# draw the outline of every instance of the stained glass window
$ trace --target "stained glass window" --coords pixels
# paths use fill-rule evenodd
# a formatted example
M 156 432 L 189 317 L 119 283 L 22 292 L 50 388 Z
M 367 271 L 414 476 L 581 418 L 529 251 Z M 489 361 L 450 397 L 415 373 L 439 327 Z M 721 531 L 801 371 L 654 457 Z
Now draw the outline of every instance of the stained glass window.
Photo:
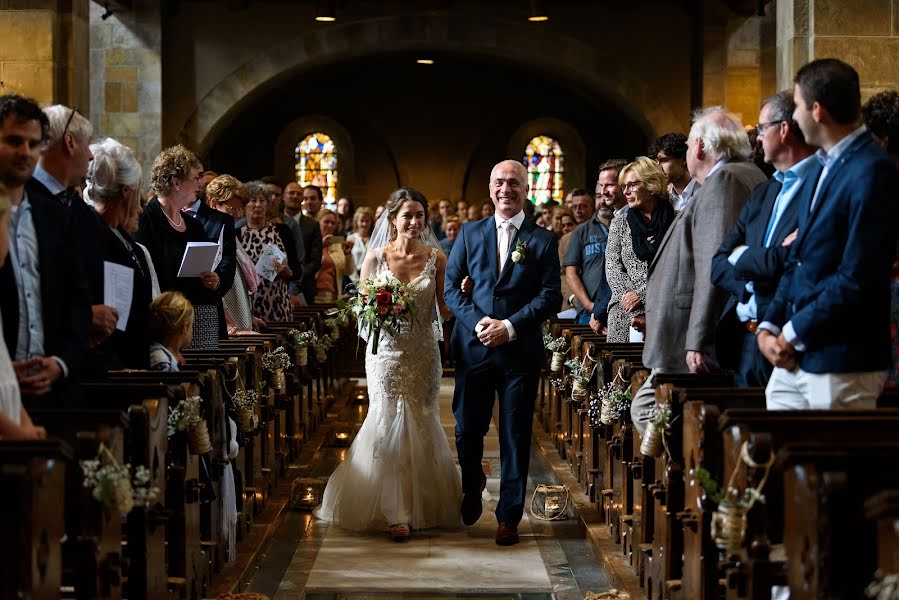
M 296 180 L 301 186 L 316 185 L 322 189 L 325 207 L 333 209 L 336 205 L 338 176 L 337 165 L 337 152 L 333 141 L 329 136 L 321 132 L 311 132 L 297 146 L 295 151 L 296 163 Z
M 552 201 L 561 204 L 564 199 L 563 177 L 564 167 L 564 157 L 562 149 L 556 140 L 548 136 L 540 135 L 531 139 L 525 150 L 524 160 L 528 171 L 529 199 L 534 205 Z

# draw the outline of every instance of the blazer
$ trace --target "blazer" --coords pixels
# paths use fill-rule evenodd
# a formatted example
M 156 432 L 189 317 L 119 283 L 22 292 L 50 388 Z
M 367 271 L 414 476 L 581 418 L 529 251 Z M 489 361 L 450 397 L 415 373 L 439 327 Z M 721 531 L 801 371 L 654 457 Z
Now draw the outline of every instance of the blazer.
M 302 263 L 302 280 L 301 284 L 306 301 L 311 304 L 315 294 L 316 285 L 315 281 L 317 273 L 321 266 L 323 247 L 321 231 L 318 222 L 314 219 L 306 216 L 301 212 L 292 218 L 299 224 L 302 233 L 305 253 Z
M 233 285 L 237 265 L 236 252 L 236 237 L 233 218 L 226 214 L 213 209 L 201 202 L 198 207 L 195 217 L 202 225 L 210 242 L 217 242 L 223 229 L 222 240 L 222 253 L 221 260 L 215 271 L 219 276 L 221 283 L 216 293 L 221 299 L 230 290 Z M 227 324 L 224 319 L 220 319 L 219 326 L 219 336 L 221 340 L 227 337 Z
M 735 222 L 752 189 L 767 179 L 752 162 L 734 161 L 724 164 L 708 176 L 685 210 L 677 214 L 662 240 L 655 256 L 649 266 L 646 293 L 646 340 L 642 359 L 646 366 L 673 372 L 687 372 L 686 350 L 701 351 L 715 360 L 715 329 L 725 298 L 711 283 L 712 259 L 727 232 Z
M 83 355 L 86 349 L 92 318 L 88 291 L 72 218 L 72 212 L 60 204 L 41 183 L 33 178 L 24 186 L 32 208 L 32 215 L 37 238 L 41 278 L 42 314 L 44 333 L 44 348 L 46 356 L 57 356 L 64 361 L 69 371 L 68 378 L 59 380 L 53 387 L 51 403 L 59 401 L 61 407 L 65 402 L 77 403 L 79 395 L 76 382 L 80 374 Z M 0 311 L 2 315 L 4 336 L 10 355 L 14 360 L 18 337 L 19 312 L 18 301 L 18 288 L 12 263 L 8 259 L 0 271 Z
M 558 243 L 554 234 L 525 219 L 510 246 L 510 255 L 505 261 L 503 271 L 498 275 L 497 239 L 495 219 L 489 218 L 463 224 L 447 263 L 444 292 L 445 299 L 458 321 L 452 333 L 454 356 L 462 369 L 488 361 L 501 368 L 519 371 L 540 368 L 544 358 L 542 331 L 542 322 L 557 313 L 561 305 L 558 253 Z M 473 329 L 484 316 L 510 320 L 518 339 L 494 348 L 488 348 L 479 341 Z M 463 294 L 459 288 L 466 275 L 471 275 L 475 287 L 470 295 Z M 520 242 L 526 245 L 523 260 L 516 264 L 510 256 Z
M 804 371 L 814 373 L 865 372 L 887 370 L 891 362 L 890 321 L 890 279 L 896 244 L 899 188 L 896 166 L 869 134 L 864 133 L 847 147 L 831 166 L 813 208 L 812 201 L 819 177 L 808 177 L 799 192 L 799 235 L 792 245 L 786 271 L 765 314 L 765 320 L 781 328 L 789 321 L 805 349 L 799 356 L 799 364 Z
M 712 283 L 730 293 L 722 312 L 722 317 L 735 310 L 738 303 L 749 301 L 751 294 L 744 288 L 747 282 L 752 280 L 757 304 L 757 319 L 761 320 L 775 292 L 789 255 L 790 247 L 782 246 L 784 239 L 797 228 L 799 198 L 795 195 L 782 214 L 772 237 L 770 247 L 765 247 L 764 240 L 777 196 L 782 186 L 780 182 L 772 178 L 755 188 L 741 211 L 736 223 L 726 235 L 713 259 L 712 268 Z M 734 266 L 727 260 L 733 250 L 742 245 L 749 246 Z

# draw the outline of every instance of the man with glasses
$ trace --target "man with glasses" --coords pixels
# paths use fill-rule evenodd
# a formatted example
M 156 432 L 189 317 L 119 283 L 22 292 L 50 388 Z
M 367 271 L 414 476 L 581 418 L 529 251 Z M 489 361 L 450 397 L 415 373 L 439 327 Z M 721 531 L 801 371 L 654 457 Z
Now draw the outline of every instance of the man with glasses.
M 789 264 L 758 329 L 759 350 L 775 367 L 766 390 L 768 410 L 874 408 L 890 367 L 890 278 L 896 243 L 899 188 L 896 166 L 859 121 L 861 93 L 858 73 L 849 65 L 835 59 L 819 59 L 800 68 L 794 81 L 795 119 L 809 144 L 821 146 L 816 155 L 819 162 L 798 191 L 798 235 L 792 245 Z
M 54 126 L 33 100 L 13 94 L 0 96 L 0 182 L 8 188 L 12 205 L 9 229 L 10 256 L 0 271 L 0 311 L 2 315 L 4 338 L 12 358 L 26 408 L 76 406 L 81 398 L 77 382 L 90 330 L 91 314 L 81 255 L 75 237 L 77 226 L 73 221 L 73 213 L 33 175 L 42 151 L 49 152 L 50 161 L 46 166 L 56 172 L 57 192 L 81 182 L 90 158 L 87 136 L 71 108 L 50 106 L 46 111 L 66 114 Z M 66 154 L 69 159 L 62 161 L 59 154 Z M 73 122 L 76 133 L 68 132 Z M 53 143 L 47 144 L 49 134 Z
M 684 210 L 699 187 L 699 183 L 692 177 L 687 167 L 686 157 L 687 149 L 687 137 L 681 133 L 671 132 L 663 135 L 657 139 L 650 145 L 648 156 L 657 162 L 668 179 L 669 183 L 669 195 L 673 208 L 679 212 Z
M 763 387 L 767 385 L 773 366 L 760 354 L 755 336 L 759 317 L 763 316 L 772 299 L 787 262 L 791 243 L 796 234 L 798 211 L 797 192 L 817 164 L 812 155 L 815 149 L 806 143 L 804 136 L 792 116 L 795 106 L 790 89 L 763 100 L 756 129 L 765 161 L 776 168 L 774 177 L 754 188 L 735 225 L 727 234 L 713 259 L 712 280 L 717 287 L 729 293 L 716 334 L 718 363 L 735 371 L 735 383 L 742 387 Z

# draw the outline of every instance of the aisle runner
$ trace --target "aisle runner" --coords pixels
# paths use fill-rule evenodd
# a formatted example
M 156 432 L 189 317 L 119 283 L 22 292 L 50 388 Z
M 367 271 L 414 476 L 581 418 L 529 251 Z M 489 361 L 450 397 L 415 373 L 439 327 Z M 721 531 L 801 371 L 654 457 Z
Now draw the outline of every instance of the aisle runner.
M 407 543 L 394 543 L 385 535 L 359 535 L 333 527 L 328 528 L 306 583 L 306 595 L 328 591 L 352 590 L 358 592 L 469 592 L 501 590 L 519 593 L 547 593 L 553 590 L 527 516 L 520 525 L 521 544 L 505 548 L 495 545 L 494 537 L 497 523 L 494 514 L 499 484 L 499 444 L 495 429 L 492 425 L 485 442 L 485 461 L 488 473 L 487 489 L 493 498 L 484 504 L 484 514 L 475 526 L 456 531 L 433 531 L 414 533 Z M 453 449 L 452 385 L 441 385 L 441 423 Z M 285 578 L 296 568 L 302 568 L 298 563 L 303 557 L 295 556 Z

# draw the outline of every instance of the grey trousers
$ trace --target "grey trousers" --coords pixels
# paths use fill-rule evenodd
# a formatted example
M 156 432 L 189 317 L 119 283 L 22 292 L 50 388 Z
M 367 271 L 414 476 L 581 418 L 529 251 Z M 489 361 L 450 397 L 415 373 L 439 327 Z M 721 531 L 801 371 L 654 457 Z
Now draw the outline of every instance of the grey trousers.
M 643 437 L 650 421 L 649 416 L 649 412 L 655 403 L 655 387 L 653 383 L 655 376 L 662 372 L 658 369 L 652 369 L 644 384 L 640 388 L 632 400 L 631 407 L 631 419 L 635 428 L 641 437 Z

